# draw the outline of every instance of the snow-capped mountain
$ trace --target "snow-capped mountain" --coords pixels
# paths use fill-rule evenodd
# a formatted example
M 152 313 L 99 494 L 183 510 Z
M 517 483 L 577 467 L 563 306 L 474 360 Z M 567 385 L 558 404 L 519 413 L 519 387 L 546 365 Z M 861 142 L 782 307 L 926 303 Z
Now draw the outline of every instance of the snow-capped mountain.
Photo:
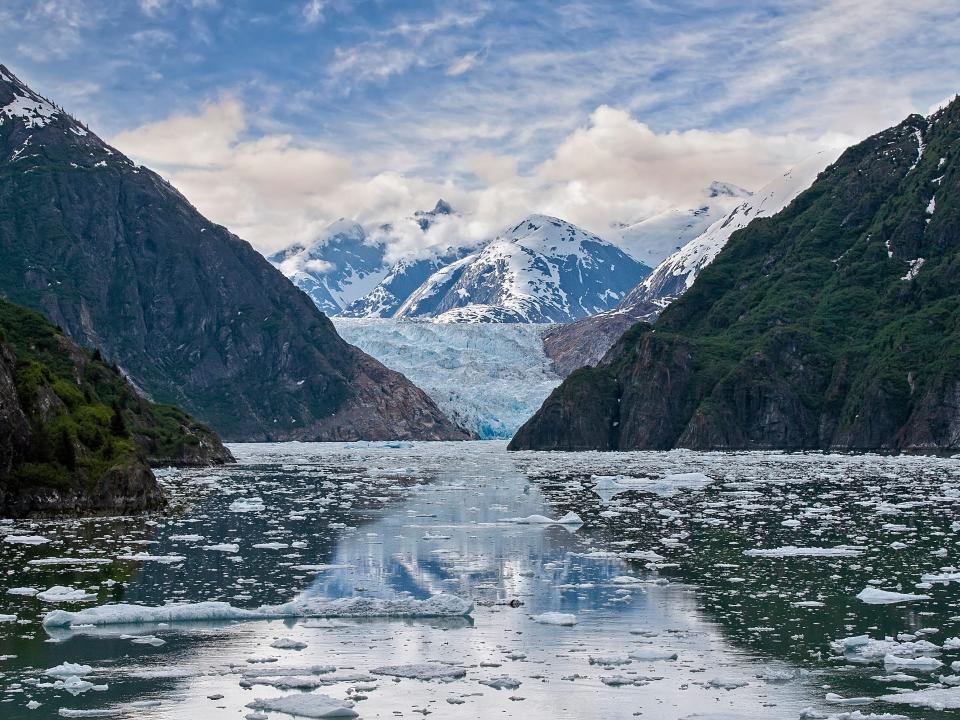
M 291 281 L 310 296 L 318 308 L 329 315 L 336 315 L 348 305 L 369 293 L 389 271 L 389 266 L 385 260 L 386 249 L 383 244 L 371 241 L 361 225 L 355 222 L 341 219 L 328 226 L 320 238 L 307 247 L 295 244 L 268 257 L 269 261 L 279 268 Z
M 468 254 L 471 250 L 464 248 L 457 249 L 449 248 L 443 254 L 422 258 L 403 258 L 397 261 L 372 291 L 345 308 L 339 315 L 346 317 L 386 318 L 393 317 L 404 302 L 426 281 L 436 272 Z
M 692 209 L 671 208 L 639 222 L 622 227 L 620 233 L 622 240 L 620 244 L 634 257 L 654 267 L 702 233 L 719 219 L 723 218 L 737 205 L 751 196 L 751 192 L 733 184 L 714 181 L 705 192 L 703 203 Z
M 545 336 L 545 346 L 559 373 L 565 375 L 582 366 L 596 364 L 624 331 L 638 321 L 654 322 L 662 310 L 693 284 L 699 272 L 713 260 L 726 244 L 733 232 L 747 226 L 755 218 L 772 216 L 788 205 L 794 198 L 811 185 L 816 178 L 839 154 L 825 151 L 811 156 L 743 201 L 690 242 L 662 262 L 612 310 L 552 329 Z
M 401 371 L 427 393 L 447 415 L 482 438 L 508 438 L 537 409 L 561 379 L 552 369 L 550 360 L 545 355 L 542 335 L 547 326 L 524 324 L 461 324 L 408 320 L 372 318 L 355 319 L 340 317 L 332 319 L 338 332 L 349 342 L 376 357 L 391 369 Z
M 733 232 L 746 226 L 755 218 L 772 216 L 788 205 L 798 194 L 810 186 L 819 174 L 836 158 L 836 154 L 824 151 L 816 154 L 794 167 L 739 204 L 724 217 L 718 220 L 693 240 L 665 260 L 639 285 L 626 296 L 617 310 L 626 310 L 645 315 L 656 314 L 692 285 L 700 271 L 713 260 L 726 244 Z
M 431 317 L 441 322 L 566 322 L 607 310 L 616 305 L 632 287 L 650 272 L 649 267 L 631 257 L 614 245 L 563 220 L 543 215 L 531 215 L 482 248 L 438 270 L 406 300 L 396 313 L 396 317 Z

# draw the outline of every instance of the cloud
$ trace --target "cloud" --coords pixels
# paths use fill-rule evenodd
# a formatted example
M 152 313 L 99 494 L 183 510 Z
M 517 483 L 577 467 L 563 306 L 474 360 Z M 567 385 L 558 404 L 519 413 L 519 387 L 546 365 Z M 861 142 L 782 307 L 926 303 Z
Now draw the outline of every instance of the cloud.
M 308 25 L 314 25 L 322 21 L 324 17 L 324 12 L 326 0 L 309 0 L 304 6 L 302 10 L 302 16 Z
M 428 252 L 432 248 L 481 242 L 534 211 L 557 215 L 614 239 L 612 221 L 635 221 L 673 205 L 690 208 L 703 201 L 708 183 L 717 178 L 756 189 L 806 156 L 843 141 L 834 136 L 811 140 L 795 135 L 769 136 L 742 129 L 721 132 L 706 130 L 656 132 L 624 110 L 602 105 L 594 111 L 586 124 L 565 136 L 546 161 L 521 174 L 514 156 L 485 152 L 464 155 L 457 166 L 458 181 L 448 177 L 441 180 L 383 168 L 382 157 L 357 152 L 347 156 L 317 144 L 300 141 L 285 133 L 251 134 L 249 113 L 235 97 L 226 96 L 189 114 L 180 114 L 115 136 L 112 143 L 138 161 L 158 169 L 204 213 L 267 252 L 316 238 L 327 224 L 341 217 L 353 218 L 373 231 L 387 221 L 393 226 L 388 238 L 391 257 Z M 425 236 L 410 218 L 416 210 L 431 208 L 440 196 L 452 203 L 460 215 L 441 219 Z
M 481 60 L 479 51 L 475 51 L 464 54 L 449 66 L 446 71 L 447 76 L 456 77 L 464 74 L 476 66 Z

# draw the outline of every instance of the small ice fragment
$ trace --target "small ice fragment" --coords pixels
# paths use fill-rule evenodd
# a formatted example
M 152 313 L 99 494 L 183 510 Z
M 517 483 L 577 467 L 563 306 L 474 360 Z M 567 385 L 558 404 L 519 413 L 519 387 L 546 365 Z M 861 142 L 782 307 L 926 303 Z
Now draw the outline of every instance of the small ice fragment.
M 377 667 L 370 670 L 373 675 L 384 675 L 401 678 L 425 680 L 461 678 L 466 675 L 466 669 L 460 666 L 437 663 L 422 663 L 405 665 Z
M 45 591 L 37 593 L 36 597 L 42 601 L 54 603 L 59 602 L 79 602 L 88 601 L 96 599 L 96 595 L 88 593 L 86 591 L 65 586 L 53 586 Z
M 38 545 L 49 543 L 50 539 L 42 536 L 32 535 L 8 535 L 4 538 L 4 542 L 11 544 Z
M 672 661 L 678 659 L 678 654 L 674 651 L 663 648 L 651 647 L 642 647 L 634 650 L 629 653 L 629 657 L 634 660 L 643 661 Z
M 306 648 L 307 644 L 303 642 L 287 638 L 278 638 L 271 643 L 270 647 L 277 649 L 282 649 L 301 650 Z
M 572 614 L 555 612 L 548 612 L 529 617 L 530 619 L 537 623 L 549 625 L 566 626 L 572 626 L 577 624 L 578 620 L 576 616 Z

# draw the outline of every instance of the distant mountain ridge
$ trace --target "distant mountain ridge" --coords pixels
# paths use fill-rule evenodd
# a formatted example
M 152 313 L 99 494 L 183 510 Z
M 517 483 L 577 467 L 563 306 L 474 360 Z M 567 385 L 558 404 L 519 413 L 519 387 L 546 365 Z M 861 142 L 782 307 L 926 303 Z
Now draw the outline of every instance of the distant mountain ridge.
M 679 299 L 667 307 L 655 325 L 637 323 L 611 348 L 597 367 L 576 370 L 558 387 L 511 441 L 512 449 L 765 449 L 930 452 L 960 451 L 960 98 L 927 119 L 916 114 L 848 149 L 783 210 L 737 231 Z
M 563 220 L 545 215 L 531 215 L 476 251 L 440 269 L 424 282 L 399 308 L 394 317 L 433 318 L 441 322 L 518 322 L 541 323 L 569 321 L 611 308 L 640 280 L 650 272 L 650 268 L 631 257 L 618 247 Z
M 152 171 L 134 163 L 0 66 L 0 287 L 0 293 L 16 302 L 39 310 L 81 344 L 99 349 L 155 400 L 183 406 L 231 440 L 456 439 L 466 437 L 425 394 L 402 377 L 343 341 L 326 317 L 246 242 L 203 217 L 179 192 Z

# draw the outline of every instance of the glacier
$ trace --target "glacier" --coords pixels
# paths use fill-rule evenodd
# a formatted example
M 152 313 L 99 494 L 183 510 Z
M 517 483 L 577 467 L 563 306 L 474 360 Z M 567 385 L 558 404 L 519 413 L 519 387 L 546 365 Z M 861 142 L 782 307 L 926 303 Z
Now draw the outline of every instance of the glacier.
M 532 415 L 561 380 L 544 352 L 543 335 L 552 325 L 516 323 L 443 323 L 426 320 L 334 317 L 332 321 L 343 338 L 389 367 L 402 373 L 428 394 L 448 416 L 483 439 L 508 438 Z

